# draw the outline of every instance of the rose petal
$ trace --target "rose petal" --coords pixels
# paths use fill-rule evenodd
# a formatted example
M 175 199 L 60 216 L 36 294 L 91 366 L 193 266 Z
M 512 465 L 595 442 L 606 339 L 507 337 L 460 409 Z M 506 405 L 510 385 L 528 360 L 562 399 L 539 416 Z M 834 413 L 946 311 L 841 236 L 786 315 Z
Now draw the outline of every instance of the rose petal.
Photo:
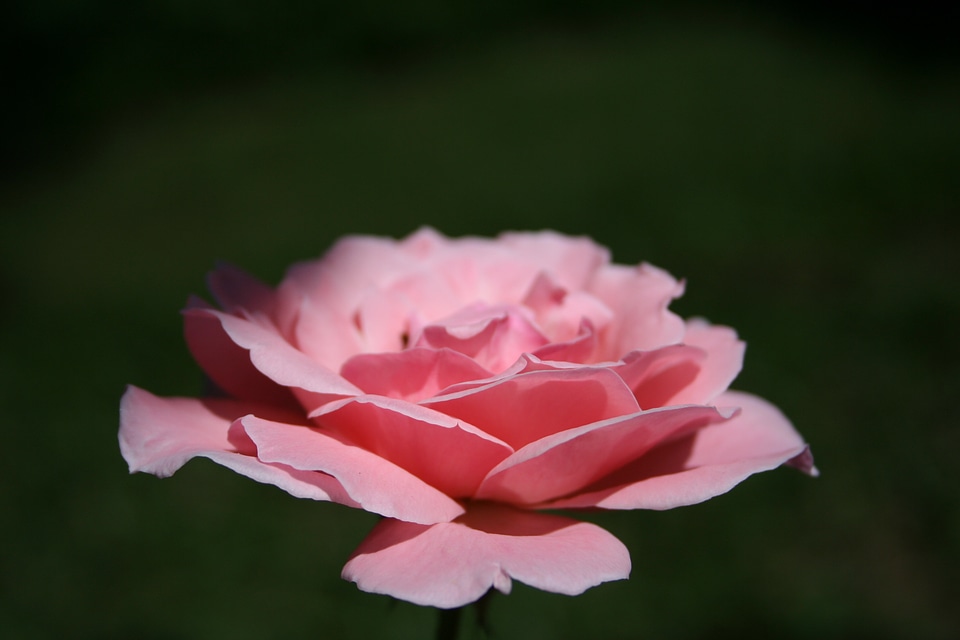
M 521 308 L 506 306 L 473 305 L 460 310 L 452 316 L 425 326 L 415 340 L 415 346 L 437 349 L 447 348 L 470 357 L 488 371 L 501 371 L 513 363 L 523 353 L 532 351 L 546 344 L 547 340 L 525 316 Z
M 287 466 L 266 464 L 255 458 L 238 452 L 236 446 L 227 438 L 230 425 L 236 418 L 255 411 L 274 417 L 292 417 L 273 409 L 224 399 L 200 400 L 189 398 L 161 398 L 130 385 L 121 400 L 119 441 L 122 455 L 129 465 L 130 472 L 147 472 L 162 477 L 170 476 L 193 457 L 204 457 L 262 483 L 273 484 L 296 497 L 335 502 L 354 507 L 360 506 L 351 499 L 337 480 L 327 474 L 297 470 Z
M 293 342 L 299 351 L 306 355 L 310 361 L 320 365 L 331 371 L 337 371 L 347 359 L 364 350 L 363 338 L 356 313 L 318 302 L 309 297 L 304 297 L 292 330 Z
M 518 505 L 533 505 L 573 493 L 609 475 L 630 462 L 639 459 L 659 444 L 678 438 L 729 418 L 729 414 L 722 413 L 713 407 L 687 406 L 656 409 L 627 416 L 620 416 L 540 439 L 517 451 L 492 470 L 477 491 L 477 498 L 505 502 Z
M 764 455 L 806 447 L 806 443 L 790 422 L 777 407 L 765 400 L 751 394 L 737 391 L 726 391 L 715 400 L 717 406 L 741 409 L 739 415 L 728 424 L 716 426 L 699 433 L 688 464 L 699 466 L 719 464 L 757 455 Z
M 535 312 L 537 324 L 552 343 L 569 341 L 582 332 L 584 323 L 601 330 L 609 323 L 612 313 L 609 308 L 591 294 L 581 291 L 569 291 L 559 286 L 547 273 L 541 273 L 531 287 L 524 300 L 523 305 Z
M 420 400 L 434 395 L 441 390 L 458 383 L 491 377 L 492 373 L 486 370 L 469 357 L 448 349 L 436 349 L 413 348 L 395 353 L 360 354 L 347 361 L 340 372 L 343 377 L 367 393 L 412 401 Z
M 298 263 L 289 269 L 277 292 L 277 307 L 276 320 L 284 335 L 292 335 L 298 347 L 332 370 L 337 370 L 346 358 L 362 350 L 356 327 L 352 324 L 354 316 L 363 299 L 371 291 L 385 290 L 395 280 L 421 267 L 397 249 L 396 241 L 389 238 L 349 236 L 340 240 L 319 260 Z
M 273 290 L 261 281 L 239 268 L 229 263 L 220 263 L 207 276 L 207 285 L 221 309 L 232 314 L 236 314 L 242 310 L 255 314 L 260 313 L 268 317 L 272 315 L 275 303 Z
M 521 303 L 526 292 L 542 270 L 542 266 L 525 256 L 489 239 L 467 237 L 449 241 L 447 245 L 433 255 L 423 264 L 423 268 L 441 275 L 450 289 L 456 292 L 461 307 L 475 303 L 516 305 Z
M 416 315 L 414 308 L 404 296 L 391 290 L 383 291 L 371 290 L 361 301 L 354 314 L 363 340 L 363 350 L 369 352 L 384 352 L 399 351 L 405 347 L 404 336 L 409 333 L 410 319 Z
M 381 521 L 344 566 L 343 577 L 356 583 L 361 590 L 389 595 L 421 605 L 445 608 L 459 607 L 477 600 L 492 587 L 509 594 L 512 578 L 541 590 L 576 595 L 603 582 L 628 578 L 631 567 L 629 553 L 622 543 L 609 533 L 595 525 L 556 516 L 526 512 L 488 504 L 472 504 L 467 514 L 452 522 L 426 526 L 391 520 Z
M 259 371 L 250 360 L 249 351 L 236 344 L 225 331 L 218 317 L 204 311 L 213 309 L 199 298 L 191 298 L 184 313 L 184 337 L 191 354 L 207 375 L 221 390 L 237 399 L 293 407 L 297 406 L 296 400 L 289 389 L 278 384 Z
M 595 243 L 587 237 L 569 237 L 550 230 L 532 233 L 507 232 L 499 236 L 500 242 L 539 266 L 542 271 L 549 273 L 564 288 L 571 291 L 583 289 L 597 270 L 610 261 L 609 250 Z
M 745 343 L 738 339 L 736 332 L 728 327 L 711 325 L 705 321 L 695 319 L 687 322 L 687 328 L 683 343 L 703 350 L 706 356 L 699 364 L 698 372 L 695 379 L 676 394 L 665 400 L 663 404 L 711 404 L 718 395 L 726 390 L 739 373 L 742 367 L 745 348 Z
M 396 241 L 389 238 L 366 236 L 347 236 L 337 241 L 320 260 L 299 263 L 290 268 L 284 278 L 284 284 L 296 288 L 306 297 L 346 312 L 356 308 L 369 289 L 385 289 L 395 280 L 403 275 L 419 268 L 418 263 L 400 251 Z
M 457 498 L 470 497 L 488 471 L 513 451 L 507 444 L 470 425 L 431 409 L 406 402 L 380 396 L 359 396 L 345 401 L 330 403 L 311 415 L 319 425 L 339 432 L 352 442 L 400 466 L 451 497 Z
M 648 351 L 635 351 L 627 354 L 622 358 L 622 363 L 611 367 L 624 381 L 633 392 L 641 408 L 649 409 L 676 404 L 703 404 L 668 402 L 696 380 L 700 372 L 701 362 L 708 356 L 703 350 L 689 345 L 671 345 Z
M 558 284 L 545 272 L 541 272 L 537 276 L 523 300 L 523 305 L 528 308 L 538 313 L 545 311 L 555 306 L 562 304 L 564 299 L 568 293 L 566 289 Z
M 538 323 L 546 334 L 554 341 L 561 341 L 570 339 L 578 333 L 584 320 L 601 331 L 612 321 L 612 313 L 609 308 L 592 295 L 581 291 L 575 291 L 565 296 L 561 304 L 541 311 L 537 317 Z
M 495 239 L 475 237 L 448 238 L 429 228 L 422 228 L 398 243 L 402 252 L 420 262 L 428 272 L 447 274 L 447 279 L 460 294 L 462 303 L 479 301 L 519 304 L 539 274 L 547 272 L 553 275 L 561 286 L 571 290 L 582 288 L 596 269 L 609 261 L 609 251 L 584 237 L 572 238 L 552 231 L 534 232 L 506 233 Z
M 450 239 L 444 236 L 431 227 L 427 226 L 423 226 L 399 242 L 400 250 L 418 260 L 425 260 L 434 253 L 441 250 L 450 243 Z
M 817 475 L 807 446 L 788 420 L 770 403 L 749 394 L 728 391 L 718 398 L 718 404 L 740 407 L 740 413 L 728 421 L 703 428 L 693 436 L 657 448 L 641 459 L 578 495 L 550 502 L 548 508 L 574 508 L 597 507 L 609 509 L 667 509 L 698 503 L 726 492 L 752 474 L 772 469 L 789 462 L 812 475 Z
M 328 369 L 315 362 L 292 346 L 274 328 L 266 328 L 249 320 L 211 309 L 189 308 L 183 312 L 187 318 L 213 318 L 220 322 L 224 333 L 235 345 L 248 351 L 250 360 L 256 369 L 279 385 L 306 392 L 297 396 L 310 409 L 327 401 L 362 393 L 359 389 Z M 198 352 L 194 355 L 202 366 L 218 373 L 227 368 L 225 364 L 217 362 L 219 355 L 229 353 L 220 341 L 204 347 L 204 339 L 214 334 L 209 324 L 186 322 L 188 344 Z
M 636 268 L 631 268 L 620 265 L 606 265 L 596 273 L 587 289 L 612 310 L 613 315 L 605 333 L 605 339 L 601 351 L 601 359 L 616 360 L 626 353 L 636 350 L 648 350 L 681 342 L 685 329 L 683 320 L 668 310 L 669 302 L 683 294 L 684 285 L 662 270 L 645 263 Z
M 256 445 L 257 456 L 262 462 L 279 463 L 302 471 L 321 471 L 337 479 L 347 494 L 363 509 L 388 517 L 424 524 L 449 521 L 463 513 L 463 509 L 457 502 L 406 471 L 381 457 L 346 442 L 330 434 L 306 427 L 264 420 L 254 416 L 246 416 L 240 420 L 245 432 Z
M 470 423 L 517 448 L 554 433 L 617 416 L 635 413 L 639 408 L 632 394 L 617 375 L 608 369 L 592 367 L 542 370 L 501 377 L 491 382 L 474 385 L 459 385 L 450 389 L 451 393 L 425 400 L 421 404 Z M 523 362 L 536 362 L 527 357 Z
M 390 291 L 404 299 L 412 310 L 412 317 L 416 318 L 421 326 L 452 315 L 464 306 L 464 302 L 461 298 L 459 292 L 453 288 L 447 278 L 442 273 L 422 267 L 419 270 L 398 278 L 391 284 Z M 411 337 L 414 332 L 411 328 Z
M 530 355 L 542 360 L 578 363 L 585 363 L 591 361 L 597 349 L 599 342 L 597 334 L 589 320 L 584 319 L 581 324 L 578 335 L 565 342 L 552 342 L 533 351 Z

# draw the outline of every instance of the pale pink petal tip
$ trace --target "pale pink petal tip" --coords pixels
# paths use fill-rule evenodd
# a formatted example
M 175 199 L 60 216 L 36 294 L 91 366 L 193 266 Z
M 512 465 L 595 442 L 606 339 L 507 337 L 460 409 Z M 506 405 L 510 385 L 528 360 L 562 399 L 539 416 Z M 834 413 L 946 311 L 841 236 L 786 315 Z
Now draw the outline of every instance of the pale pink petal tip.
M 327 474 L 298 470 L 283 464 L 268 464 L 239 450 L 230 437 L 231 426 L 236 418 L 264 408 L 268 415 L 281 416 L 267 408 L 226 399 L 161 398 L 130 385 L 121 400 L 119 441 L 122 455 L 128 463 L 130 472 L 146 472 L 162 477 L 170 476 L 192 458 L 204 457 L 258 482 L 274 485 L 296 497 L 324 501 L 333 501 L 353 507 L 360 506 L 345 491 L 336 479 Z
M 538 589 L 574 596 L 604 582 L 628 578 L 632 566 L 625 546 L 611 534 L 595 525 L 556 516 L 516 510 L 491 504 L 473 504 L 465 515 L 452 522 L 432 525 L 421 525 L 390 519 L 382 520 L 356 551 L 343 569 L 343 578 L 355 582 L 362 591 L 389 595 L 415 604 L 443 608 L 459 607 L 479 599 L 492 587 L 509 594 L 513 578 Z

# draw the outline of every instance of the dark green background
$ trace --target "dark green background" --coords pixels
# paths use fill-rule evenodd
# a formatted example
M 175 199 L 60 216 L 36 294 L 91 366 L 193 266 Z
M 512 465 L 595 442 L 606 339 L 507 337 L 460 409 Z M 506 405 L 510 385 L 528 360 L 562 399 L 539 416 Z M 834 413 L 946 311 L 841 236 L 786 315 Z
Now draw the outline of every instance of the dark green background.
M 512 595 L 493 599 L 490 617 L 493 638 L 952 638 L 960 634 L 954 598 L 960 567 L 958 386 L 960 382 L 958 211 L 960 196 L 960 68 L 949 36 L 955 13 L 885 13 L 864 3 L 701 6 L 693 2 L 635 9 L 625 2 L 574 3 L 394 4 L 370 0 L 333 9 L 288 5 L 169 2 L 135 8 L 112 2 L 19 4 L 5 25 L 4 170 L 0 184 L 0 398 L 3 420 L 0 486 L 0 636 L 7 638 L 422 638 L 433 631 L 435 612 L 360 592 L 339 578 L 340 567 L 377 518 L 335 505 L 301 501 L 201 460 L 168 479 L 128 475 L 116 443 L 118 400 L 128 382 L 162 395 L 196 395 L 201 379 L 182 342 L 178 311 L 216 260 L 229 260 L 275 284 L 290 262 L 317 256 L 345 232 L 401 236 L 426 223 L 452 235 L 546 228 L 593 236 L 625 264 L 648 260 L 689 281 L 676 310 L 736 327 L 750 346 L 737 386 L 777 402 L 812 444 L 823 477 L 812 481 L 789 469 L 763 474 L 707 504 L 672 511 L 590 514 L 629 545 L 633 576 L 571 599 L 515 585 Z

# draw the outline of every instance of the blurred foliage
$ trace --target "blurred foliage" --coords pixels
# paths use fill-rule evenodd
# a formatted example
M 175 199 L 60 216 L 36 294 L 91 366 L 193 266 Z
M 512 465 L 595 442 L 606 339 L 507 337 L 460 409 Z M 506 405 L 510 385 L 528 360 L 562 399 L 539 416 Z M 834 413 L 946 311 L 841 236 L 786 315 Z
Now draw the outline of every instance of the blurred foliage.
M 720 9 L 694 3 L 637 10 L 613 0 L 582 6 L 531 1 L 464 6 L 445 3 L 286 5 L 167 2 L 150 4 L 41 2 L 17 5 L 3 45 L 16 53 L 7 151 L 0 214 L 0 403 L 6 422 L 0 489 L 0 636 L 7 638 L 427 638 L 435 612 L 363 593 L 339 579 L 339 568 L 376 518 L 347 508 L 298 500 L 199 460 L 168 480 L 128 475 L 116 445 L 117 403 L 127 382 L 163 395 L 196 395 L 201 379 L 182 342 L 177 311 L 190 293 L 204 293 L 203 274 L 216 260 L 227 259 L 274 283 L 292 261 L 315 257 L 345 232 L 400 236 L 426 223 L 452 235 L 546 228 L 590 235 L 611 248 L 617 262 L 650 261 L 689 281 L 676 310 L 736 327 L 750 346 L 738 386 L 777 402 L 812 444 L 823 476 L 814 482 L 785 469 L 751 479 L 726 496 L 679 511 L 586 514 L 624 539 L 634 558 L 634 577 L 570 599 L 516 585 L 511 596 L 492 599 L 491 638 L 717 638 L 756 635 L 784 638 L 954 638 L 960 633 L 954 586 L 960 565 L 958 386 L 960 373 L 957 219 L 960 196 L 960 70 L 942 35 L 951 16 L 858 15 L 858 4 L 759 7 L 747 2 Z
M 956 28 L 960 7 L 924 0 L 896 6 L 852 0 L 838 2 L 786 0 L 762 2 L 743 0 L 718 7 L 716 3 L 691 1 L 634 3 L 627 0 L 501 0 L 462 3 L 446 0 L 322 2 L 273 2 L 246 0 L 241 2 L 168 0 L 134 3 L 111 0 L 11 0 L 0 26 L 0 53 L 7 62 L 4 75 L 5 99 L 0 107 L 5 127 L 0 168 L 15 173 L 94 135 L 123 113 L 135 113 L 206 90 L 248 84 L 281 74 L 300 74 L 332 66 L 390 68 L 445 56 L 453 51 L 486 46 L 493 39 L 547 29 L 583 32 L 615 24 L 665 15 L 723 20 L 762 13 L 769 18 L 812 25 L 823 34 L 854 40 L 905 61 L 956 60 Z

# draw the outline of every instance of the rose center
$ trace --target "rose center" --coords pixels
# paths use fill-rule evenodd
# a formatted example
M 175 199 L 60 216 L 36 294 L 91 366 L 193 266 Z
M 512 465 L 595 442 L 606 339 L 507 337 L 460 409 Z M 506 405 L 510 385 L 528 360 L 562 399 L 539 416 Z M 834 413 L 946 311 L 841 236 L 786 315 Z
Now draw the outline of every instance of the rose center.
M 466 355 L 491 372 L 500 372 L 515 362 L 521 354 L 531 352 L 547 344 L 548 340 L 538 328 L 527 310 L 517 305 L 495 305 L 475 304 L 461 310 L 448 317 L 411 330 L 410 346 L 438 349 L 446 348 Z

